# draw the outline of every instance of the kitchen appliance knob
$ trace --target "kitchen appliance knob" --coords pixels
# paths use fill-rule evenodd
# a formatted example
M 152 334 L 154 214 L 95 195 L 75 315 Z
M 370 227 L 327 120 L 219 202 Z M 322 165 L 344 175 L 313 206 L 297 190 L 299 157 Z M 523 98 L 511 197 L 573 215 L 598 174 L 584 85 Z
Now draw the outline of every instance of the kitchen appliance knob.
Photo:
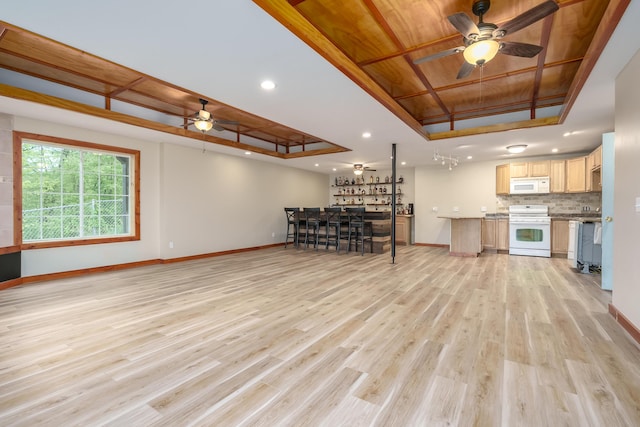
M 613 218 L 611 216 L 607 216 L 606 218 L 605 216 L 605 221 L 608 222 L 612 222 Z

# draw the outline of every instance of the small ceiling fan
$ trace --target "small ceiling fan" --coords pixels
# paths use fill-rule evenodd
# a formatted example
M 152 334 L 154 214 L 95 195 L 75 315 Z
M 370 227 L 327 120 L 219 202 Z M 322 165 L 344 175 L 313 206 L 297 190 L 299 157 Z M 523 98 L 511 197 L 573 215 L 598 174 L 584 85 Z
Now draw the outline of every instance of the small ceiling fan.
M 460 12 L 447 17 L 449 21 L 463 36 L 464 45 L 430 55 L 414 60 L 414 65 L 462 52 L 465 60 L 457 75 L 457 79 L 467 77 L 476 66 L 481 66 L 495 57 L 496 53 L 529 58 L 536 56 L 544 48 L 541 46 L 517 42 L 500 41 L 502 38 L 526 27 L 557 11 L 559 7 L 554 0 L 548 0 L 505 23 L 499 27 L 493 23 L 483 22 L 483 16 L 490 9 L 491 0 L 475 0 L 472 7 L 472 12 L 480 18 L 477 26 L 467 14 Z
M 353 167 L 353 171 L 355 175 L 361 175 L 365 172 L 363 171 L 376 171 L 376 169 L 374 169 L 367 167 L 362 164 L 354 164 Z
M 193 118 L 188 118 L 189 122 L 187 125 L 193 124 L 197 129 L 204 133 L 212 129 L 212 128 L 218 131 L 223 131 L 226 129 L 221 125 L 238 125 L 237 121 L 214 119 L 211 115 L 205 108 L 209 101 L 202 99 L 198 99 L 203 107 L 197 112 Z

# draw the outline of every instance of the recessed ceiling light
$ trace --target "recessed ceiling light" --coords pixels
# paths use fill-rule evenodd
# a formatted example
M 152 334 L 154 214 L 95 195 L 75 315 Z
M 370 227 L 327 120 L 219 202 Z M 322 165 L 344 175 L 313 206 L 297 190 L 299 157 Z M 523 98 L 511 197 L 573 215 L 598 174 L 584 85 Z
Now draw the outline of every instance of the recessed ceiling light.
M 554 153 L 557 153 L 558 151 L 558 149 L 557 148 L 553 148 L 551 151 Z
M 400 163 L 402 164 L 400 165 L 406 165 L 406 162 L 404 161 Z
M 471 145 L 459 145 L 455 148 L 464 149 L 471 147 Z
M 276 86 L 276 85 L 273 81 L 269 80 L 265 80 L 261 83 L 261 87 L 266 90 L 273 90 Z
M 319 164 L 317 163 L 316 162 L 315 167 L 319 167 Z
M 468 158 L 466 159 L 470 160 L 474 157 L 470 155 L 466 157 Z
M 334 172 L 338 170 L 335 168 L 332 169 Z
M 251 155 L 251 152 L 249 151 L 245 151 L 245 153 L 243 154 L 247 155 Z
M 371 137 L 371 133 L 369 132 L 363 132 L 362 135 L 363 138 L 369 138 Z

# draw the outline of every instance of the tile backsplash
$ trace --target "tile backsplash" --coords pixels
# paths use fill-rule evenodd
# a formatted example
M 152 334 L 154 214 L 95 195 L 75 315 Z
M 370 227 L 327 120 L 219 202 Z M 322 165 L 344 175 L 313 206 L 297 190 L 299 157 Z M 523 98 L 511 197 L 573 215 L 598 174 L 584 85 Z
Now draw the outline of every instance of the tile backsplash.
M 583 208 L 588 207 L 592 213 L 601 207 L 601 192 L 593 192 L 591 193 L 575 193 L 551 194 L 515 195 L 497 196 L 496 205 L 496 213 L 508 213 L 508 209 L 510 205 L 518 205 L 539 204 L 549 206 L 549 214 L 566 214 L 579 213 L 583 212 Z

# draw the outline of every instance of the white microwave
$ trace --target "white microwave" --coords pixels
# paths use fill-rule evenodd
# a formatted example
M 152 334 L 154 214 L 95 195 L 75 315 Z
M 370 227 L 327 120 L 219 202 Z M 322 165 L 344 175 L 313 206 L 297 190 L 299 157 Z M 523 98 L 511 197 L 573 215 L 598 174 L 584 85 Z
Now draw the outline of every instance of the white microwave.
M 510 178 L 510 194 L 545 194 L 549 193 L 549 177 L 534 177 L 530 178 Z

